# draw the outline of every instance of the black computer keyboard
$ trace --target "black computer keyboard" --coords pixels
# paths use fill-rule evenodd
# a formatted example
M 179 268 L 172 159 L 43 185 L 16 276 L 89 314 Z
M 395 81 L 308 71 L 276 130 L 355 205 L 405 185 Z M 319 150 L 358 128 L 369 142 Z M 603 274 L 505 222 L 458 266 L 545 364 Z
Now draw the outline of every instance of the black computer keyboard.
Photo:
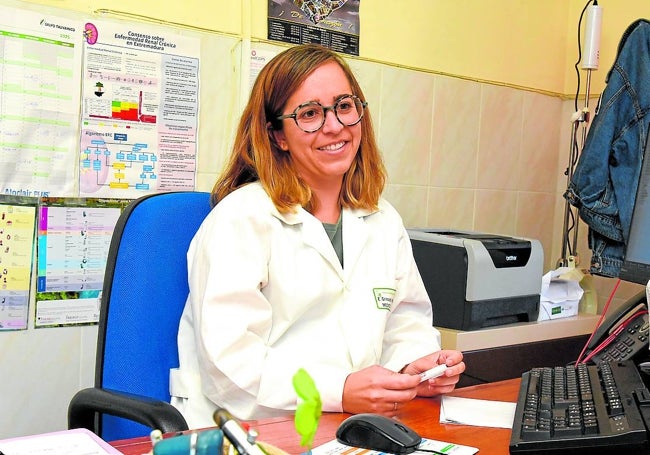
M 650 395 L 635 364 L 631 361 L 587 365 L 541 368 L 534 368 L 523 374 L 517 402 L 509 448 L 511 454 L 572 454 L 647 453 L 649 449 L 648 425 L 650 421 Z

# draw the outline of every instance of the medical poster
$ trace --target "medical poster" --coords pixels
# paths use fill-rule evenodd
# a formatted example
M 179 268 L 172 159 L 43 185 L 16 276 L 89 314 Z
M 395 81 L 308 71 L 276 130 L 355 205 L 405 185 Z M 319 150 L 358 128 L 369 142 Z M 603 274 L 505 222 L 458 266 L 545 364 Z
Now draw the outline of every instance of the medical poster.
M 268 0 L 268 39 L 278 41 L 295 44 L 317 43 L 325 46 L 335 51 L 352 55 L 359 55 L 359 8 L 360 0 Z
M 24 197 L 0 196 L 0 331 L 27 329 L 30 294 L 34 237 L 36 218 L 36 199 Z
M 149 193 L 188 190 L 194 190 L 197 158 L 200 41 L 177 33 L 163 32 L 147 25 L 95 21 L 84 24 L 84 39 L 83 80 L 79 169 L 80 197 L 136 198 Z
M 35 328 L 96 323 L 99 319 L 100 302 L 107 257 L 113 231 L 123 209 L 131 200 L 77 198 L 73 199 L 53 198 L 43 198 L 39 209 L 37 241 L 37 264 Z
M 71 196 L 76 194 L 77 168 L 77 150 L 79 126 L 81 47 L 81 23 L 32 11 L 21 10 L 0 6 L 0 131 L 0 194 L 35 197 L 51 195 Z

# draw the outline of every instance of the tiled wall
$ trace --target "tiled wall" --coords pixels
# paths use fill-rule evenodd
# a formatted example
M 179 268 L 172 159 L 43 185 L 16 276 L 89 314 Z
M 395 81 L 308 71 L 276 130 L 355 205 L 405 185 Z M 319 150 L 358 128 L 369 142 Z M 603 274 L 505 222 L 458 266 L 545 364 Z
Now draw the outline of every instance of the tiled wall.
M 562 196 L 567 186 L 566 170 L 568 165 L 574 101 L 532 91 L 393 67 L 383 67 L 363 86 L 368 98 L 379 96 L 380 106 L 372 111 L 389 173 L 389 184 L 384 194 L 399 210 L 407 227 L 421 226 L 492 233 L 539 239 L 544 249 L 544 272 L 555 269 L 562 254 L 562 233 L 564 221 L 565 200 Z M 617 279 L 594 276 L 590 280 L 601 312 L 615 286 Z M 579 268 L 588 270 L 591 253 L 586 243 L 587 226 L 580 221 L 578 231 Z M 638 285 L 622 282 L 611 300 L 615 308 L 643 288 Z M 578 141 L 582 144 L 583 124 L 576 131 Z M 582 99 L 577 107 L 585 106 Z
M 565 203 L 563 195 L 567 185 L 566 169 L 568 165 L 574 101 L 550 94 L 368 62 L 352 61 L 351 65 L 358 77 L 368 100 L 389 175 L 389 182 L 384 195 L 400 211 L 407 227 L 429 227 L 458 230 L 467 230 L 539 239 L 544 249 L 544 272 L 555 269 L 561 256 Z M 592 277 L 593 288 L 602 310 L 616 282 L 612 278 Z M 578 249 L 580 269 L 588 269 L 591 255 L 586 242 L 587 227 L 580 221 Z M 622 282 L 611 304 L 616 307 L 640 290 L 641 286 Z M 577 131 L 578 142 L 582 143 L 582 124 Z M 581 109 L 585 103 L 582 99 L 578 104 Z
M 384 196 L 400 210 L 407 227 L 427 227 L 476 231 L 539 239 L 544 248 L 546 270 L 558 260 L 554 252 L 556 205 L 562 200 L 558 193 L 558 180 L 562 174 L 559 152 L 562 117 L 562 102 L 560 98 L 524 90 L 367 62 L 354 62 L 353 66 L 368 99 L 389 174 L 389 183 Z
M 559 252 L 563 201 L 561 194 L 567 180 L 563 173 L 566 163 L 562 138 L 563 102 L 560 97 L 357 59 L 348 59 L 349 63 L 358 78 L 366 97 L 389 174 L 388 184 L 384 195 L 400 211 L 407 227 L 427 227 L 475 231 L 539 239 L 544 248 L 545 271 L 555 267 Z M 238 109 L 217 105 L 210 111 L 221 132 L 217 133 L 204 122 L 200 134 L 210 134 L 202 143 L 222 144 L 221 150 L 200 147 L 198 188 L 209 192 L 227 153 L 231 138 L 225 137 L 227 130 L 235 131 Z M 280 47 L 264 44 L 262 48 L 280 51 Z

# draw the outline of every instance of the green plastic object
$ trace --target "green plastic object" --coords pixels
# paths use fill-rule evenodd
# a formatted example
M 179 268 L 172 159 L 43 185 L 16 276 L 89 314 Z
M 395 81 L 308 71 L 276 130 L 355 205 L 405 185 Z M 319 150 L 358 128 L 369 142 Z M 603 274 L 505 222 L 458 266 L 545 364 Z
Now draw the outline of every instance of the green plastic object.
M 302 401 L 298 404 L 295 415 L 294 422 L 296 430 L 301 437 L 301 446 L 311 448 L 322 411 L 322 404 L 319 391 L 318 391 L 312 378 L 305 370 L 301 368 L 296 373 L 293 378 L 293 385 L 296 392 Z

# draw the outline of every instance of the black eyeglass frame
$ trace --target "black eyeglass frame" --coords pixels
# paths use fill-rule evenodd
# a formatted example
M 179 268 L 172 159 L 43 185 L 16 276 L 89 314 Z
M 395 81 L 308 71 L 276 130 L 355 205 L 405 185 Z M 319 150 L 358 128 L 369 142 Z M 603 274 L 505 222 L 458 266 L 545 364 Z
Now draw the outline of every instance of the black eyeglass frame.
M 365 115 L 365 109 L 369 103 L 361 100 L 357 95 L 342 95 L 332 106 L 324 106 L 316 101 L 310 101 L 301 104 L 294 109 L 293 113 L 281 115 L 276 117 L 277 120 L 282 120 L 292 118 L 298 128 L 307 133 L 311 133 L 316 132 L 321 129 L 325 122 L 327 114 L 327 112 L 331 110 L 334 114 L 338 122 L 344 126 L 353 126 L 359 123 Z M 322 122 L 318 127 L 312 130 L 307 130 L 303 128 L 298 124 L 297 115 L 298 111 L 303 108 L 310 105 L 319 106 L 323 112 Z M 350 98 L 356 103 L 357 99 L 361 106 L 361 111 L 359 117 L 359 119 L 352 123 L 346 124 L 339 117 L 336 109 L 341 102 Z

